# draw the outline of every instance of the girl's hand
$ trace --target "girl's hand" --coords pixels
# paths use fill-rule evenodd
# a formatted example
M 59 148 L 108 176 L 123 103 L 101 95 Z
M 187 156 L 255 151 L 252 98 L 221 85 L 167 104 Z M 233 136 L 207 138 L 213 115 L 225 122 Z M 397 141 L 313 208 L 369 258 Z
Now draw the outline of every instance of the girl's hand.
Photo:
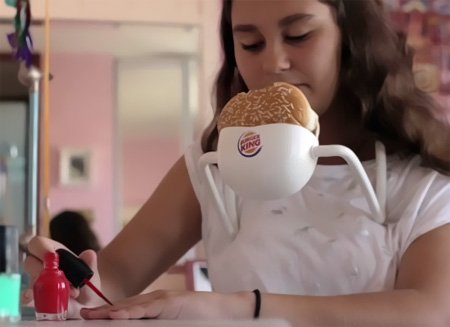
M 24 262 L 24 270 L 29 274 L 30 278 L 29 289 L 23 291 L 21 295 L 21 304 L 25 306 L 34 306 L 33 299 L 33 286 L 40 273 L 43 268 L 43 262 L 45 253 L 50 252 L 54 252 L 60 248 L 68 249 L 61 244 L 45 237 L 36 236 L 28 243 L 28 250 L 32 255 L 28 256 Z M 68 312 L 68 318 L 80 318 L 79 312 L 82 307 L 100 305 L 104 302 L 91 290 L 86 285 L 80 289 L 78 289 L 71 287 L 70 292 L 70 296 Z M 97 267 L 97 257 L 95 252 L 91 250 L 87 250 L 80 254 L 79 258 L 86 262 L 93 271 L 94 275 L 90 282 L 100 289 L 100 279 Z
M 128 298 L 115 303 L 114 306 L 103 306 L 89 309 L 85 308 L 81 310 L 81 316 L 85 319 L 129 319 L 152 318 L 172 320 L 176 319 L 193 320 L 197 320 L 205 319 L 212 320 L 249 319 L 253 318 L 253 313 L 255 302 L 255 298 L 253 292 L 224 293 L 163 291 L 161 290 Z

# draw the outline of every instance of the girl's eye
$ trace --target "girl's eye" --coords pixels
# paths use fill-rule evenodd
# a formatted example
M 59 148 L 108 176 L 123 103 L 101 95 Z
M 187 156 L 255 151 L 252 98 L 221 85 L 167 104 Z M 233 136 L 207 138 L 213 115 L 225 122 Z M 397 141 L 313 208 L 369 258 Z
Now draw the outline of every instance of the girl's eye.
M 307 33 L 302 35 L 296 36 L 285 36 L 285 40 L 286 40 L 290 42 L 301 42 L 307 40 L 310 35 L 310 33 Z
M 263 42 L 256 42 L 258 43 L 248 44 L 250 45 L 242 44 L 241 43 L 242 48 L 247 51 L 256 51 L 263 47 Z

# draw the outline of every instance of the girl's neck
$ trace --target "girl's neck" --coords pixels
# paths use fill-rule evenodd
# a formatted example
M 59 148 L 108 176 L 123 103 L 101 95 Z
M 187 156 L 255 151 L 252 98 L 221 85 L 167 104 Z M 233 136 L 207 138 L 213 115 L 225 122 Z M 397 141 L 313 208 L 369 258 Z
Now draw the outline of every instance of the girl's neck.
M 350 109 L 340 110 L 337 106 L 320 115 L 320 127 L 321 133 L 319 139 L 320 145 L 326 145 L 337 144 L 345 146 L 352 149 L 361 161 L 371 160 L 375 158 L 375 143 L 376 139 L 375 135 L 364 128 L 361 122 L 359 115 Z M 324 165 L 332 165 L 345 164 L 345 162 L 342 158 L 336 157 L 331 157 L 329 158 L 319 158 L 318 163 Z

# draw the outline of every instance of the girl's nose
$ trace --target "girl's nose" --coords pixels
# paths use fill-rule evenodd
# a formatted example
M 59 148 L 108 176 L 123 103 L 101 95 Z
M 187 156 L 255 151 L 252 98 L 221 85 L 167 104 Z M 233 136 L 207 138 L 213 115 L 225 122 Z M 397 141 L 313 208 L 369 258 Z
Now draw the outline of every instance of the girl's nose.
M 290 59 L 288 54 L 285 50 L 282 45 L 274 45 L 270 46 L 267 46 L 265 50 L 263 62 L 263 68 L 265 72 L 274 74 L 282 72 L 290 69 L 291 67 Z

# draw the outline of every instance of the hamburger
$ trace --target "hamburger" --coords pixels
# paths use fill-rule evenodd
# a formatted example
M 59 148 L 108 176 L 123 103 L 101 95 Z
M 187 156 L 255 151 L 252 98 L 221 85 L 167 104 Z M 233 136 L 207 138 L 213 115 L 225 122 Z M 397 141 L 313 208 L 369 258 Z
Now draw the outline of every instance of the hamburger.
M 234 126 L 241 126 L 250 127 L 268 124 L 282 123 L 298 125 L 307 129 L 318 137 L 320 130 L 318 115 L 310 106 L 308 101 L 303 93 L 296 87 L 288 83 L 282 82 L 277 82 L 271 86 L 246 92 L 242 92 L 233 97 L 224 107 L 219 117 L 217 126 L 219 133 L 224 128 Z

